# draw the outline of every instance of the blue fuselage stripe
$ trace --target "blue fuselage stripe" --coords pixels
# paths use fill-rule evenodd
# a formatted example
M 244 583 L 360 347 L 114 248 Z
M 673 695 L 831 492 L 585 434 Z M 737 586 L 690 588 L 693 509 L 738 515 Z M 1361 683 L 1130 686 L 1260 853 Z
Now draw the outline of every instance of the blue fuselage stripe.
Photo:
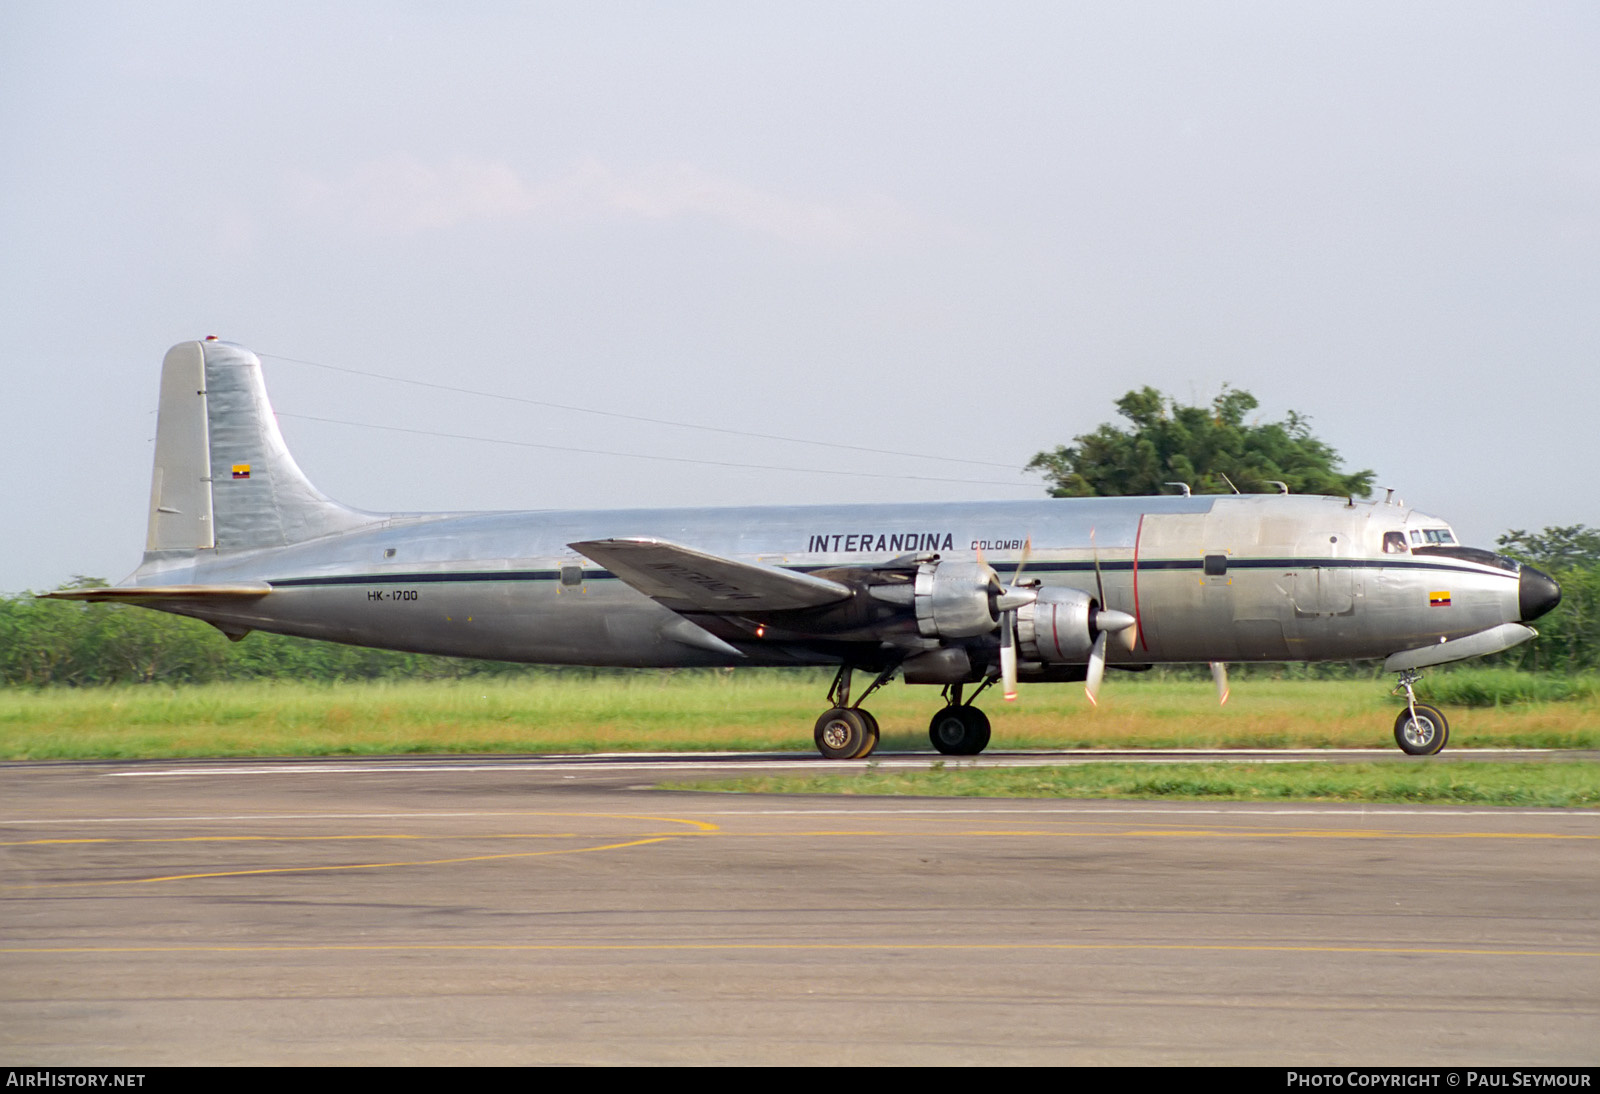
M 560 569 L 534 569 L 530 570 L 440 571 L 350 574 L 269 579 L 270 586 L 277 588 L 446 583 L 546 582 L 560 580 Z M 1477 574 L 1495 571 L 1447 562 L 1402 561 L 1389 559 L 1286 558 L 1229 558 L 1226 565 L 1228 570 L 1267 569 L 1389 569 L 1439 571 Z M 1029 563 L 1024 572 L 1028 574 L 1053 573 L 1093 573 L 1097 567 L 1093 560 Z M 1201 570 L 1203 559 L 1140 559 L 1137 564 L 1140 571 Z M 1097 565 L 1102 572 L 1130 572 L 1135 568 L 1132 560 L 1105 560 Z M 805 573 L 851 567 L 850 563 L 788 567 L 793 571 Z M 615 579 L 615 575 L 605 570 L 583 570 L 583 581 Z M 995 565 L 996 572 L 1015 574 L 1017 566 Z

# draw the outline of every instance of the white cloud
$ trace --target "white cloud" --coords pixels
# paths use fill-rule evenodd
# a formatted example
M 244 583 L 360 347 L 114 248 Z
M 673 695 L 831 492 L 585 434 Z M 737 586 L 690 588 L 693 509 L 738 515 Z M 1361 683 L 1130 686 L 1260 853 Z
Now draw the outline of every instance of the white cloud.
M 864 199 L 844 204 L 797 197 L 710 173 L 688 163 L 658 165 L 624 175 L 593 158 L 582 159 L 560 174 L 532 182 L 503 162 L 459 158 L 436 166 L 406 154 L 365 162 L 335 178 L 299 173 L 289 179 L 294 204 L 303 211 L 346 221 L 378 234 L 410 234 L 480 221 L 514 221 L 529 224 L 569 224 L 577 220 L 627 218 L 662 220 L 702 217 L 751 233 L 803 245 L 843 248 L 874 240 L 926 232 L 914 215 L 890 201 Z

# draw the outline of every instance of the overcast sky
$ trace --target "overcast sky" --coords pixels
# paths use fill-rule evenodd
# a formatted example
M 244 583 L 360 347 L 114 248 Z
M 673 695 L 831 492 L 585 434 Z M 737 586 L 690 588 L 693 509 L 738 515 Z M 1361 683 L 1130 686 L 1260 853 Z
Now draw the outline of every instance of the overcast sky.
M 212 333 L 257 349 L 295 456 L 327 494 L 369 510 L 594 508 L 1043 496 L 1040 481 L 1019 471 L 1032 455 L 1114 418 L 1114 399 L 1146 383 L 1190 401 L 1209 401 L 1224 383 L 1254 392 L 1268 420 L 1298 409 L 1346 459 L 1483 546 L 1506 528 L 1600 522 L 1600 7 L 1592 3 L 904 3 L 262 4 L 9 0 L 0 6 L 0 315 L 1 591 L 51 587 L 78 573 L 122 579 L 142 552 L 160 358 L 172 343 Z M 919 459 L 665 426 L 541 406 L 529 401 L 975 462 Z M 352 375 L 318 365 L 472 389 L 495 399 Z

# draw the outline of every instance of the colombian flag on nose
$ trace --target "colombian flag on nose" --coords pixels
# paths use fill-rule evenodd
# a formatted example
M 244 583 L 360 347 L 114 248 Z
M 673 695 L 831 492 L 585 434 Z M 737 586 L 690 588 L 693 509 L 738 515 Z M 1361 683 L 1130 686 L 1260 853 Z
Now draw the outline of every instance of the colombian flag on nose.
M 246 479 L 250 478 L 250 464 L 236 464 L 232 466 L 232 478 L 237 479 Z
M 1451 606 L 1451 595 L 1449 591 L 1434 591 L 1429 593 L 1430 606 Z

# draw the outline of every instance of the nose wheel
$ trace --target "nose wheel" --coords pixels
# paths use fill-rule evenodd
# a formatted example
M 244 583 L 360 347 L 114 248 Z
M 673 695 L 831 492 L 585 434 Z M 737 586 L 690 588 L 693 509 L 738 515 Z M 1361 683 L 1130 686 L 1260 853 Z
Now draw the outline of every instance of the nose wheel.
M 1447 719 L 1436 707 L 1415 701 L 1414 684 L 1420 677 L 1415 671 L 1402 672 L 1396 691 L 1404 690 L 1408 700 L 1406 708 L 1401 710 L 1395 721 L 1394 734 L 1397 745 L 1407 754 L 1421 756 L 1434 755 L 1444 748 L 1448 741 L 1449 729 Z
M 1448 725 L 1444 716 L 1438 709 L 1427 704 L 1417 703 L 1400 712 L 1395 723 L 1394 733 L 1396 742 L 1402 750 L 1411 755 L 1433 755 L 1440 751 L 1448 741 Z

